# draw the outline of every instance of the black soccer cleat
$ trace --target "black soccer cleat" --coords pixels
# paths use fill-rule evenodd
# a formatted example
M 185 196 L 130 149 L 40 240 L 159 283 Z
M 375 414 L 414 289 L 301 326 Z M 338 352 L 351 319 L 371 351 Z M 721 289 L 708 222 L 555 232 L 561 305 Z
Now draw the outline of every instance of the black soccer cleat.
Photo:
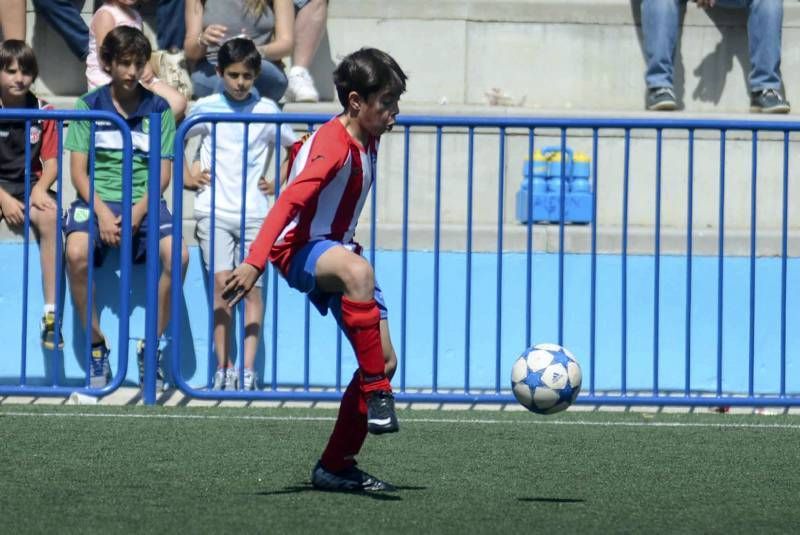
M 312 485 L 315 489 L 329 491 L 349 491 L 353 492 L 366 491 L 374 491 L 393 492 L 397 489 L 392 485 L 373 476 L 353 466 L 339 472 L 333 472 L 329 471 L 322 466 L 319 460 L 312 471 L 311 480 Z
M 395 411 L 394 397 L 391 391 L 375 391 L 367 398 L 367 421 L 368 431 L 373 434 L 380 434 L 398 432 L 399 426 Z

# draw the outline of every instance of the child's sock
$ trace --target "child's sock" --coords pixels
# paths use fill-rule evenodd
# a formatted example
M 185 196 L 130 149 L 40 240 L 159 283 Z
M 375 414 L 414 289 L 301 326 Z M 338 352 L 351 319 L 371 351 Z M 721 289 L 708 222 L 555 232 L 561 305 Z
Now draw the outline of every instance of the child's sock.
M 374 299 L 362 302 L 351 300 L 343 296 L 341 300 L 341 317 L 343 328 L 354 349 L 360 371 L 360 387 L 363 394 L 379 390 L 391 391 L 391 385 L 385 374 L 385 367 L 381 343 L 380 328 L 380 314 L 377 304 Z
M 49 313 L 55 313 L 55 304 L 51 304 L 47 303 L 43 305 L 43 315 L 47 315 Z
M 322 465 L 331 472 L 338 472 L 354 465 L 354 458 L 359 452 L 365 440 L 367 433 L 366 405 L 360 390 L 360 376 L 356 373 L 347 388 L 342 398 L 336 423 L 326 447 L 321 458 Z

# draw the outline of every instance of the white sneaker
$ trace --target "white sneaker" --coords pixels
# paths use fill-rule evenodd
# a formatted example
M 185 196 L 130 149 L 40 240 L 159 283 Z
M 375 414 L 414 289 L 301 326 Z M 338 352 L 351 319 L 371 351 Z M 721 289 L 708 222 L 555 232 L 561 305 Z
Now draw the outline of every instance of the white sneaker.
M 227 368 L 225 371 L 224 390 L 229 391 L 233 391 L 237 390 L 238 376 L 237 371 L 233 368 Z
M 306 68 L 299 66 L 294 66 L 290 68 L 288 76 L 288 86 L 285 95 L 287 102 L 319 102 L 319 95 L 314 85 L 314 81 L 309 72 Z
M 226 373 L 225 369 L 218 368 L 215 373 L 213 383 L 212 390 L 219 391 L 223 390 L 224 382 L 226 377 Z
M 257 372 L 254 370 L 249 368 L 245 368 L 244 373 L 243 381 L 244 385 L 243 389 L 247 391 L 254 390 L 257 388 Z

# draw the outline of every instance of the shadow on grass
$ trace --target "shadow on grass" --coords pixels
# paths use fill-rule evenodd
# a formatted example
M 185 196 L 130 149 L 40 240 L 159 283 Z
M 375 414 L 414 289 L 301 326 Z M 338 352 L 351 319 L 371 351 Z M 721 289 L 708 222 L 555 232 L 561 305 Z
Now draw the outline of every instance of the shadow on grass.
M 256 492 L 255 495 L 266 496 L 272 496 L 294 494 L 309 492 L 318 493 L 326 493 L 348 495 L 370 498 L 380 501 L 402 501 L 402 499 L 396 492 L 374 491 L 327 491 L 314 488 L 310 483 L 304 483 L 306 484 L 289 486 L 279 490 L 267 490 Z M 395 486 L 396 491 L 415 490 L 426 490 L 428 487 L 418 486 Z
M 585 500 L 581 499 L 561 498 L 534 497 L 533 497 L 520 497 L 517 501 L 526 502 L 549 503 L 585 503 Z

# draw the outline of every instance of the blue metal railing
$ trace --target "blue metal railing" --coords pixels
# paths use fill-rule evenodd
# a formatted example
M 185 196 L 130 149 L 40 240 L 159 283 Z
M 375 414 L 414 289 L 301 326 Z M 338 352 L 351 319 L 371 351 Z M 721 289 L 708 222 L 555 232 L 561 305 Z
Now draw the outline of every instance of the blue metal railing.
M 588 352 L 580 356 L 587 381 L 578 403 L 684 405 L 800 405 L 800 398 L 789 392 L 787 353 L 793 341 L 789 311 L 790 270 L 788 235 L 790 133 L 800 131 L 800 123 L 771 121 L 566 119 L 400 116 L 397 122 L 403 141 L 402 197 L 400 269 L 400 332 L 394 336 L 399 340 L 398 400 L 407 401 L 456 402 L 475 403 L 513 401 L 507 386 L 507 359 L 503 340 L 513 325 L 503 293 L 506 266 L 507 201 L 510 136 L 527 135 L 526 154 L 531 154 L 540 138 L 556 136 L 564 153 L 572 131 L 590 132 L 592 161 L 592 219 L 586 232 L 591 240 L 588 261 L 588 308 L 567 310 L 567 262 L 576 255 L 567 246 L 565 158 L 560 161 L 559 222 L 549 230 L 557 232 L 554 341 L 570 345 L 575 317 L 588 318 Z M 757 391 L 755 379 L 758 327 L 756 320 L 758 214 L 759 143 L 767 132 L 782 134 L 780 291 L 779 308 L 779 384 L 777 393 Z M 723 378 L 727 363 L 724 330 L 726 263 L 726 161 L 731 132 L 742 132 L 750 136 L 749 241 L 746 284 L 747 288 L 747 384 L 743 391 L 729 391 Z M 693 386 L 693 330 L 703 321 L 692 312 L 696 268 L 694 230 L 696 133 L 719 132 L 719 195 L 715 302 L 716 317 L 705 325 L 715 333 L 714 389 L 699 389 Z M 665 198 L 673 186 L 663 178 L 664 131 L 686 132 L 688 153 L 685 275 L 683 384 L 676 388 L 667 387 L 661 373 L 665 361 L 661 349 L 664 309 L 662 230 Z M 211 378 L 200 388 L 191 386 L 180 373 L 184 326 L 178 311 L 183 298 L 183 286 L 172 283 L 170 371 L 175 385 L 191 396 L 201 398 L 331 400 L 341 396 L 342 342 L 340 330 L 328 350 L 335 354 L 335 376 L 312 382 L 310 337 L 312 333 L 308 301 L 304 303 L 302 329 L 298 324 L 295 332 L 303 334 L 301 383 L 281 381 L 277 370 L 286 363 L 277 355 L 281 304 L 275 269 L 269 302 L 272 316 L 272 333 L 265 333 L 270 355 L 270 377 L 263 391 L 213 392 L 207 389 Z M 410 356 L 415 339 L 409 314 L 409 275 L 412 252 L 409 233 L 413 182 L 410 157 L 413 138 L 420 134 L 434 137 L 433 205 L 433 246 L 430 375 L 426 384 L 411 380 L 410 371 L 417 363 Z M 613 388 L 598 383 L 597 376 L 606 364 L 600 364 L 599 323 L 606 318 L 607 310 L 599 311 L 599 261 L 605 260 L 598 247 L 598 192 L 607 192 L 610 171 L 599 168 L 600 140 L 609 133 L 622 133 L 621 222 L 619 263 L 619 376 Z M 632 168 L 632 133 L 655 134 L 655 167 L 652 282 L 652 335 L 650 356 L 630 351 L 633 318 L 646 312 L 630 295 L 635 257 L 630 251 Z M 442 321 L 443 198 L 444 181 L 466 183 L 464 230 L 466 234 L 464 293 L 464 381 L 459 387 L 443 383 L 442 368 L 448 355 L 442 353 L 443 336 L 449 328 Z M 474 263 L 477 253 L 474 247 L 477 133 L 497 135 L 497 176 L 488 178 L 496 188 L 496 246 L 494 250 L 494 330 L 493 349 L 476 351 L 475 335 L 485 335 L 487 325 L 474 325 L 477 283 Z M 265 115 L 205 114 L 189 117 L 177 131 L 173 191 L 172 274 L 181 274 L 184 140 L 187 130 L 197 123 L 261 123 L 317 125 L 329 120 L 329 116 L 298 114 Z M 146 353 L 144 401 L 151 404 L 155 399 L 156 334 L 155 293 L 157 289 L 157 232 L 150 228 L 148 245 Z M 52 388 L 26 385 L 27 298 L 23 304 L 23 337 L 20 385 L 0 388 L 0 395 L 65 395 L 75 391 L 104 396 L 122 382 L 127 365 L 127 343 L 120 342 L 118 369 L 111 384 L 100 391 L 60 386 L 56 377 Z M 58 121 L 60 136 L 64 120 L 110 120 L 125 133 L 125 206 L 130 206 L 131 141 L 125 123 L 112 113 L 4 111 L 0 117 L 29 121 L 44 117 Z M 527 345 L 536 340 L 538 302 L 533 297 L 539 255 L 534 248 L 535 225 L 529 222 L 525 231 L 525 261 L 524 332 L 521 337 Z M 443 142 L 448 136 L 466 136 L 465 176 L 443 176 Z M 127 311 L 131 239 L 129 210 L 123 212 L 121 308 Z M 380 213 L 372 191 L 369 258 L 375 263 Z M 629 376 L 629 368 L 647 358 L 652 366 L 650 384 L 643 386 Z M 491 369 L 488 384 L 471 377 L 472 366 L 480 364 Z M 213 365 L 213 316 L 208 315 L 208 366 Z M 239 304 L 239 347 L 243 347 L 243 305 Z M 155 193 L 159 174 L 151 168 L 149 190 Z M 120 322 L 120 341 L 129 340 L 127 321 Z M 151 194 L 149 212 L 157 213 L 157 195 Z M 248 164 L 248 144 L 242 154 L 243 177 Z M 27 232 L 23 273 L 28 271 Z M 275 177 L 280 175 L 280 157 L 275 157 Z M 533 194 L 529 178 L 528 207 L 532 206 Z M 215 187 L 212 179 L 211 202 L 214 213 Z M 213 296 L 213 264 L 208 287 Z M 27 274 L 23 280 L 23 296 L 27 295 Z M 240 222 L 241 234 L 245 235 L 243 212 Z M 59 174 L 59 212 L 61 204 L 61 178 Z M 26 199 L 30 189 L 30 176 L 26 180 Z M 212 176 L 217 163 L 212 154 Z M 150 148 L 156 150 L 156 132 Z M 59 257 L 58 273 L 64 271 Z M 26 212 L 26 230 L 31 225 Z
M 120 343 L 112 381 L 102 389 L 89 388 L 91 337 L 87 335 L 83 353 L 85 373 L 84 387 L 63 385 L 63 378 L 60 371 L 64 352 L 58 348 L 63 312 L 62 302 L 64 265 L 63 254 L 64 247 L 63 230 L 63 141 L 65 121 L 91 121 L 90 132 L 89 173 L 91 193 L 90 197 L 89 244 L 95 239 L 93 195 L 94 187 L 95 124 L 99 121 L 109 122 L 120 130 L 123 146 L 123 160 L 121 174 L 123 185 L 123 203 L 122 223 L 119 300 L 121 310 L 129 310 L 131 247 L 132 240 L 131 225 L 132 185 L 131 181 L 132 159 L 132 146 L 130 129 L 123 119 L 116 114 L 102 111 L 64 111 L 20 109 L 1 109 L 0 121 L 25 121 L 26 142 L 25 151 L 25 217 L 23 231 L 22 303 L 21 330 L 20 374 L 18 385 L 0 385 L 0 395 L 47 396 L 68 396 L 74 392 L 96 396 L 104 396 L 114 391 L 123 383 L 127 369 L 128 343 Z M 31 157 L 30 137 L 31 121 L 51 120 L 56 122 L 58 141 L 58 166 L 56 182 L 56 290 L 55 317 L 56 331 L 55 350 L 47 351 L 43 358 L 51 359 L 52 377 L 50 386 L 28 384 L 28 305 L 30 230 Z M 90 247 L 88 262 L 88 289 L 86 326 L 91 326 L 93 264 L 94 250 Z M 123 314 L 119 323 L 119 340 L 128 342 L 129 334 L 129 317 Z
M 557 131 L 562 153 L 567 147 L 569 130 L 591 131 L 593 214 L 598 214 L 598 191 L 604 182 L 598 164 L 600 134 L 609 131 L 624 133 L 620 249 L 620 373 L 618 387 L 604 393 L 597 388 L 598 289 L 598 226 L 596 217 L 590 222 L 589 287 L 589 309 L 579 313 L 589 318 L 589 353 L 581 359 L 588 380 L 578 403 L 688 405 L 800 405 L 800 398 L 786 393 L 787 255 L 787 237 L 789 133 L 800 130 L 800 122 L 651 119 L 568 119 L 400 116 L 397 122 L 403 141 L 402 197 L 400 324 L 399 342 L 398 399 L 408 401 L 457 402 L 478 403 L 514 400 L 506 386 L 502 337 L 506 328 L 503 314 L 504 242 L 507 154 L 506 144 L 510 131 L 528 133 L 528 154 L 532 154 L 538 132 Z M 758 132 L 784 133 L 784 156 L 781 276 L 780 390 L 777 395 L 757 393 L 754 386 L 756 251 L 756 192 Z M 725 250 L 725 166 L 727 133 L 737 131 L 752 134 L 752 159 L 750 213 L 748 386 L 745 392 L 723 392 L 723 290 Z M 693 265 L 695 134 L 699 131 L 720 132 L 720 175 L 719 232 L 717 258 L 716 389 L 712 392 L 692 388 L 692 288 Z M 662 173 L 665 130 L 685 132 L 688 136 L 686 243 L 685 334 L 684 384 L 678 389 L 665 390 L 659 373 L 663 362 L 660 348 L 662 316 L 662 213 L 666 185 Z M 467 136 L 467 170 L 464 177 L 448 178 L 466 181 L 466 261 L 464 321 L 464 374 L 463 387 L 441 387 L 440 258 L 442 254 L 442 138 L 448 135 Z M 410 389 L 408 382 L 409 323 L 408 319 L 409 233 L 411 184 L 409 156 L 413 131 L 433 135 L 434 148 L 433 225 L 431 373 L 427 387 Z M 631 270 L 629 248 L 632 132 L 654 132 L 656 141 L 654 202 L 655 206 L 653 270 L 651 384 L 644 388 L 633 388 L 629 381 L 631 314 L 637 304 L 629 299 Z M 474 189 L 475 139 L 477 131 L 498 133 L 496 278 L 495 331 L 494 355 L 476 355 L 472 346 Z M 316 386 L 336 385 L 332 391 L 309 384 L 309 315 L 306 301 L 302 332 L 304 337 L 302 384 L 278 384 L 278 313 L 281 307 L 276 280 L 272 296 L 271 380 L 262 392 L 215 392 L 191 387 L 179 374 L 177 358 L 173 358 L 172 370 L 179 388 L 198 398 L 328 400 L 341 395 L 341 335 L 337 333 L 336 356 L 336 377 Z M 566 194 L 565 163 L 562 157 L 557 256 L 557 341 L 564 344 L 567 322 L 565 306 L 565 261 L 571 253 L 566 250 L 565 199 Z M 328 120 L 329 116 L 298 114 L 266 115 L 204 114 L 190 118 L 179 129 L 176 142 L 180 146 L 189 127 L 200 122 L 263 122 L 281 124 L 319 124 Z M 534 264 L 533 223 L 526 224 L 525 341 L 531 343 L 534 324 L 532 290 L 536 271 Z M 477 359 L 494 361 L 494 382 L 489 388 L 474 388 L 469 369 Z M 370 258 L 374 263 L 378 220 L 377 202 L 373 198 L 370 214 Z M 174 222 L 181 222 L 181 185 L 176 172 Z M 180 339 L 180 326 L 173 321 L 173 340 Z M 173 286 L 173 301 L 180 299 L 180 287 Z M 532 190 L 529 186 L 528 207 L 532 206 Z M 183 161 L 177 156 L 175 169 L 180 169 Z

